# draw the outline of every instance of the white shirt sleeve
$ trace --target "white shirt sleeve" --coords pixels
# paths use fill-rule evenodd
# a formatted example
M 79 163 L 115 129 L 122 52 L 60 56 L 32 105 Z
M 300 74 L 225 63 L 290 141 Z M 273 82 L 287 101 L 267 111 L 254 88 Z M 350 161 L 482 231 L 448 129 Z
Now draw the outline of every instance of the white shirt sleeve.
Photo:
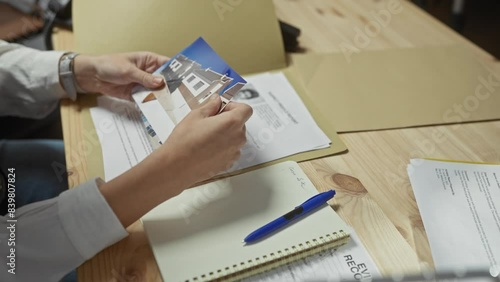
M 59 99 L 64 98 L 70 98 L 74 99 L 77 97 L 68 97 L 64 90 L 59 83 L 59 60 L 64 52 L 56 51 L 41 51 L 14 44 L 10 44 L 0 40 L 0 116 L 6 115 L 33 118 L 42 118 L 46 116 L 50 113 L 57 107 Z
M 47 4 L 49 3 L 45 4 L 42 2 L 47 2 L 49 1 L 43 1 L 41 2 L 43 3 L 37 3 L 36 0 L 25 0 L 21 1 L 17 0 L 0 0 L 0 3 L 4 3 L 8 4 L 21 11 L 28 14 L 33 13 L 37 4 L 43 4 L 45 5 L 38 5 L 45 8 L 49 5 Z
M 15 217 L 16 222 L 8 222 L 12 219 L 8 215 L 0 218 L 0 281 L 59 281 L 62 277 L 105 248 L 115 243 L 128 235 L 126 231 L 98 189 L 95 179 L 79 186 L 64 192 L 55 198 L 27 205 L 16 210 Z M 14 264 L 9 265 L 11 252 L 15 254 Z M 13 266 L 15 274 L 8 272 Z

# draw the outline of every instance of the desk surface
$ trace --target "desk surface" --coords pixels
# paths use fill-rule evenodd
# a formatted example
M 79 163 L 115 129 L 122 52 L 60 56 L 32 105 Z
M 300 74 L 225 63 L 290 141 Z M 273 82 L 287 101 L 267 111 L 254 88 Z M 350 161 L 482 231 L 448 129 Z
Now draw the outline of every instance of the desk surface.
M 488 162 L 500 162 L 500 121 L 491 121 L 448 126 L 439 126 L 340 134 L 341 138 L 349 149 L 349 153 L 301 163 L 302 168 L 321 192 L 332 187 L 340 191 L 334 202 L 338 207 L 337 211 L 346 222 L 353 226 L 383 274 L 402 272 L 419 272 L 434 266 L 427 238 L 406 171 L 406 166 L 410 158 L 427 157 Z M 384 9 L 389 1 L 345 0 L 274 0 L 278 18 L 301 28 L 300 42 L 307 52 L 340 52 L 340 44 L 354 38 L 356 27 L 363 28 L 373 17 L 372 13 Z M 105 250 L 81 266 L 78 271 L 79 281 L 162 281 L 140 221 L 128 228 L 130 236 Z M 419 9 L 409 2 L 401 1 L 404 10 L 400 13 L 393 15 L 388 25 L 372 38 L 366 50 L 402 47 L 434 46 L 461 43 L 473 50 L 477 55 L 493 61 L 493 57 Z M 67 158 L 70 185 L 75 186 L 92 177 L 86 169 L 86 156 L 77 146 L 84 136 L 80 124 L 80 104 L 64 100 L 61 110 L 66 151 L 79 158 Z M 70 50 L 74 47 L 72 33 L 60 30 L 55 33 L 54 42 L 57 49 Z

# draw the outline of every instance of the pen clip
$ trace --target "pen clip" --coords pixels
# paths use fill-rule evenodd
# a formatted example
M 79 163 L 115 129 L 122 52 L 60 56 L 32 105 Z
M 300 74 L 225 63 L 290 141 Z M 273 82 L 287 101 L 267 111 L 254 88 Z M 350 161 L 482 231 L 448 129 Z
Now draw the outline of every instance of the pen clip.
M 328 190 L 330 191 L 323 192 L 316 195 L 310 198 L 300 205 L 301 206 L 311 201 L 312 201 L 317 198 L 324 195 L 325 194 L 333 190 Z M 325 202 L 327 202 L 326 200 Z

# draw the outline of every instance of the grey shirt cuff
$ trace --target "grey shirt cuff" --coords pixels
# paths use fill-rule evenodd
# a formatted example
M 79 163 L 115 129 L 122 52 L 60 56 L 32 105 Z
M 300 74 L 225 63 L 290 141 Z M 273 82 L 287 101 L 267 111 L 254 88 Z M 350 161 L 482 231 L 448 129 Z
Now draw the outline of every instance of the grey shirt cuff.
M 63 227 L 68 237 L 83 258 L 89 259 L 105 248 L 115 243 L 128 235 L 126 230 L 122 225 L 117 217 L 97 187 L 96 180 L 92 180 L 81 185 L 77 189 L 72 189 L 61 194 L 58 203 L 58 213 Z

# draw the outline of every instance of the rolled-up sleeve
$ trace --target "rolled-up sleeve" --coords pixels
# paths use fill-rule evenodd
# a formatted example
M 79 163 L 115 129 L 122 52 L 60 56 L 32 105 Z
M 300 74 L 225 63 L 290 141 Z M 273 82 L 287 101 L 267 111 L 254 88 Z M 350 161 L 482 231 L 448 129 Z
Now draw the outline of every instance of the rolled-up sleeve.
M 42 118 L 49 114 L 57 107 L 59 99 L 64 98 L 69 98 L 74 99 L 77 97 L 68 97 L 64 90 L 59 83 L 59 61 L 64 52 L 57 51 L 41 51 L 14 44 L 10 44 L 0 40 L 0 116 L 14 116 L 34 118 Z
M 0 230 L 0 281 L 58 281 L 66 274 L 105 248 L 115 243 L 128 235 L 126 231 L 98 189 L 96 181 L 92 180 L 70 190 L 64 192 L 56 198 L 24 206 L 16 211 L 16 222 L 12 222 L 10 217 L 1 217 Z M 8 257 L 11 252 L 14 247 L 15 260 L 12 266 Z M 11 267 L 15 268 L 15 275 L 8 271 Z

